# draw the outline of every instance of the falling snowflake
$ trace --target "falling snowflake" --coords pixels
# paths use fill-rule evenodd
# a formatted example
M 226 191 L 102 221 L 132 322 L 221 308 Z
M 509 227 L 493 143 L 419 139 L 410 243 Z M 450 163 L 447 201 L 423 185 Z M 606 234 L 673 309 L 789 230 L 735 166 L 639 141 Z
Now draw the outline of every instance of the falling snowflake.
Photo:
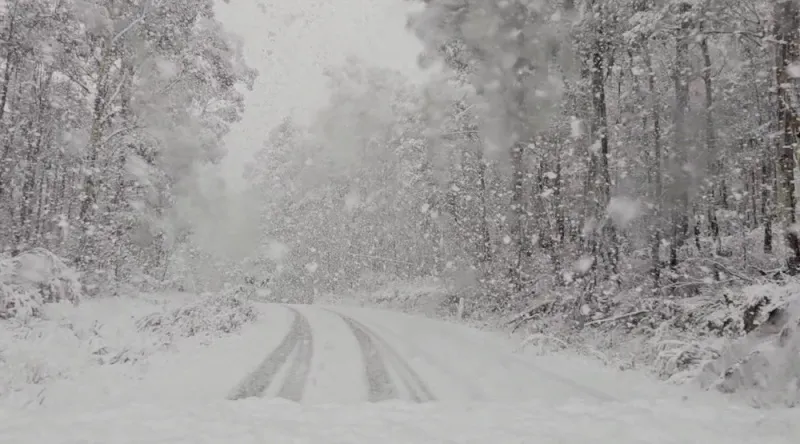
M 787 72 L 790 78 L 800 78 L 800 63 L 796 62 L 793 62 L 787 66 Z
M 621 227 L 625 227 L 637 217 L 640 213 L 640 205 L 638 201 L 622 197 L 612 197 L 610 200 L 606 210 L 609 216 L 614 223 Z
M 581 120 L 574 116 L 571 116 L 570 121 L 570 131 L 571 129 L 570 138 L 577 139 L 581 138 L 584 134 L 583 124 Z
M 577 261 L 574 265 L 575 270 L 580 273 L 585 273 L 589 271 L 594 263 L 594 258 L 590 256 L 584 256 Z

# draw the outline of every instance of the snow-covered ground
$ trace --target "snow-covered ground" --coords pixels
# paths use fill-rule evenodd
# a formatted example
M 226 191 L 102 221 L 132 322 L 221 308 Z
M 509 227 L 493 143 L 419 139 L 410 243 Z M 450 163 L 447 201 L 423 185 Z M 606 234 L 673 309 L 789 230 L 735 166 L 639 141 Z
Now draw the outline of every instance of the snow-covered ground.
M 411 404 L 403 402 L 350 405 L 305 405 L 279 400 L 250 399 L 239 401 L 218 401 L 206 403 L 129 403 L 92 409 L 76 408 L 37 412 L 33 414 L 12 411 L 0 413 L 0 442 L 18 444 L 71 443 L 192 443 L 282 443 L 348 444 L 369 443 L 504 443 L 615 443 L 679 444 L 748 443 L 797 443 L 800 426 L 797 417 L 785 412 L 758 412 L 743 408 L 697 406 L 686 403 L 667 401 L 608 403 L 584 400 L 567 402 L 558 406 L 540 402 L 512 403 L 449 403 Z
M 713 394 L 658 383 L 641 373 L 617 371 L 590 360 L 569 355 L 538 356 L 512 353 L 517 345 L 504 337 L 449 323 L 372 309 L 338 307 L 258 305 L 259 318 L 231 334 L 220 336 L 198 335 L 188 338 L 174 337 L 169 346 L 139 354 L 139 361 L 113 364 L 72 364 L 70 373 L 41 383 L 41 402 L 9 403 L 0 409 L 0 443 L 358 443 L 391 442 L 414 443 L 694 443 L 795 443 L 800 439 L 800 415 L 795 409 L 756 410 Z M 90 324 L 118 320 L 120 312 L 152 310 L 153 306 L 113 299 L 94 301 L 63 316 L 79 326 L 78 313 Z M 276 373 L 261 390 L 256 383 L 246 396 L 233 396 L 249 379 L 265 371 L 270 361 L 280 361 Z M 119 327 L 117 344 L 105 339 L 110 350 L 138 335 Z M 281 345 L 288 352 L 276 358 Z M 54 360 L 68 358 L 53 352 Z M 138 332 L 140 342 L 148 335 Z

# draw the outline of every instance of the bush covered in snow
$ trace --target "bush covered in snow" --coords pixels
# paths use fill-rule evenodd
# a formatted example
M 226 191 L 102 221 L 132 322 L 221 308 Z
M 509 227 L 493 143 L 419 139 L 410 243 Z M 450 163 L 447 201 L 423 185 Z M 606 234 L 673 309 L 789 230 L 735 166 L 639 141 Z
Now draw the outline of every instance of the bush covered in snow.
M 257 311 L 255 307 L 241 288 L 233 288 L 219 294 L 207 294 L 187 305 L 164 312 L 154 313 L 139 320 L 136 324 L 140 330 L 156 333 L 166 338 L 170 339 L 176 336 L 187 337 L 198 335 L 215 335 L 231 333 L 237 331 L 245 324 L 257 320 Z
M 692 297 L 673 298 L 649 295 L 634 291 L 617 295 L 613 302 L 613 314 L 579 323 L 573 317 L 561 315 L 566 311 L 560 305 L 571 299 L 566 297 L 538 302 L 529 310 L 511 319 L 508 324 L 516 326 L 526 322 L 529 331 L 525 344 L 535 343 L 546 349 L 570 347 L 615 363 L 622 368 L 648 367 L 659 377 L 674 383 L 697 382 L 704 388 L 743 394 L 757 404 L 787 403 L 792 405 L 800 401 L 800 339 L 795 332 L 800 320 L 800 282 L 789 281 L 782 283 L 761 283 L 734 289 L 708 290 Z
M 241 294 L 232 291 L 221 295 L 197 297 L 177 294 L 128 297 L 111 297 L 88 299 L 78 306 L 65 301 L 42 305 L 36 317 L 13 317 L 0 322 L 0 399 L 17 398 L 25 399 L 24 403 L 43 401 L 49 381 L 69 379 L 97 366 L 121 365 L 133 372 L 153 354 L 173 349 L 181 338 L 204 335 L 200 342 L 208 344 L 208 339 L 238 330 L 244 324 L 256 319 L 256 308 Z
M 757 404 L 769 404 L 782 403 L 793 406 L 800 404 L 800 335 L 796 332 L 800 324 L 800 285 L 795 283 L 781 287 L 773 284 L 747 287 L 743 290 L 746 300 L 742 322 L 745 334 L 741 337 L 725 343 L 715 359 L 704 362 L 697 379 L 703 387 L 716 389 L 725 392 L 738 392 L 746 395 Z
M 162 307 L 164 302 L 142 298 L 102 298 L 84 301 L 79 307 L 67 302 L 43 305 L 37 317 L 16 317 L 0 322 L 0 398 L 17 396 L 31 400 L 33 394 L 38 394 L 44 390 L 45 384 L 53 380 L 69 379 L 95 366 L 117 364 L 135 364 L 165 345 L 156 337 L 141 334 L 136 328 L 136 320 Z
M 66 265 L 60 258 L 49 251 L 42 248 L 36 248 L 12 257 L 0 256 L 0 320 L 18 316 L 30 316 L 39 314 L 42 304 L 66 301 L 76 304 L 81 300 L 82 291 L 78 273 Z

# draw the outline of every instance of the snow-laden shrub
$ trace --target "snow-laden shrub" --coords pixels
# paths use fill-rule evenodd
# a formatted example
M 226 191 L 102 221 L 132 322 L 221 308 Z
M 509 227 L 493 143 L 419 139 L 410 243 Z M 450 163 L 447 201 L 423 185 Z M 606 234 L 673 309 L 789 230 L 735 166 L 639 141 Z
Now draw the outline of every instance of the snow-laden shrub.
M 800 285 L 794 281 L 786 285 L 769 284 L 745 287 L 741 292 L 745 304 L 741 321 L 745 334 L 741 337 L 728 341 L 721 347 L 717 358 L 706 362 L 698 376 L 698 381 L 703 387 L 715 389 L 728 393 L 741 393 L 760 406 L 781 403 L 794 406 L 800 402 L 800 335 L 797 331 L 800 326 Z
M 79 279 L 79 274 L 68 266 L 57 256 L 44 248 L 36 248 L 20 254 L 12 258 L 0 256 L 0 319 L 5 319 L 17 316 L 31 316 L 40 314 L 42 304 L 64 301 L 68 301 L 74 304 L 78 304 L 82 296 L 82 289 Z
M 103 366 L 113 366 L 107 370 L 116 375 L 137 375 L 156 353 L 166 353 L 187 343 L 207 344 L 215 339 L 211 336 L 233 331 L 255 319 L 255 307 L 240 295 L 230 294 L 200 298 L 183 294 L 166 294 L 95 298 L 87 299 L 78 306 L 65 302 L 42 305 L 40 316 L 27 318 L 15 317 L 0 323 L 0 404 L 10 403 L 16 405 L 42 402 L 52 382 L 71 379 Z M 191 340 L 186 336 L 208 334 Z
M 5 402 L 14 397 L 35 403 L 48 383 L 57 380 L 73 378 L 85 373 L 87 369 L 102 365 L 135 364 L 156 351 L 164 348 L 163 342 L 155 335 L 144 335 L 136 329 L 135 321 L 159 308 L 162 302 L 140 298 L 98 298 L 85 301 L 77 306 L 66 301 L 43 305 L 38 317 L 15 317 L 0 323 L 0 400 Z
M 728 349 L 718 360 L 709 362 L 700 374 L 699 380 L 704 387 L 724 392 L 741 394 L 759 406 L 781 404 L 795 407 L 800 401 L 800 339 L 792 328 L 784 330 L 784 333 L 776 337 L 760 338 L 762 340 L 743 340 Z
M 140 330 L 158 333 L 169 340 L 175 337 L 189 337 L 199 335 L 216 335 L 238 331 L 244 325 L 256 320 L 258 312 L 253 304 L 242 289 L 237 287 L 218 294 L 207 294 L 181 307 L 165 312 L 152 314 L 139 320 L 137 324 Z
M 763 344 L 776 342 L 787 322 L 788 307 L 800 292 L 798 285 L 759 284 L 733 290 L 728 289 L 707 292 L 691 298 L 666 299 L 647 298 L 637 303 L 642 313 L 634 325 L 606 326 L 606 336 L 609 328 L 622 332 L 621 337 L 628 338 L 640 348 L 633 350 L 634 359 L 651 366 L 653 370 L 660 378 L 677 383 L 697 380 L 705 387 L 715 386 L 726 391 L 737 391 L 739 387 L 753 386 L 745 375 L 739 384 L 730 378 L 723 386 L 714 381 L 727 378 L 723 375 L 739 373 L 737 368 L 753 354 L 765 356 L 766 349 L 759 349 Z M 769 356 L 775 357 L 785 349 L 779 347 L 769 352 Z M 775 362 L 788 362 L 783 357 Z
M 613 296 L 610 313 L 597 313 L 593 320 L 580 324 L 564 313 L 569 313 L 568 304 L 575 304 L 576 297 L 562 294 L 548 301 L 537 299 L 526 312 L 518 314 L 506 324 L 515 326 L 521 321 L 527 322 L 528 334 L 524 344 L 537 344 L 545 351 L 569 348 L 594 356 L 603 356 L 603 361 L 618 364 L 620 368 L 646 367 L 661 379 L 674 383 L 698 382 L 705 388 L 744 395 L 760 405 L 780 403 L 794 404 L 800 401 L 797 388 L 800 375 L 800 335 L 796 333 L 800 319 L 800 282 L 790 280 L 785 282 L 756 284 L 737 289 L 725 288 L 708 288 L 692 297 L 674 297 L 637 291 L 620 292 Z

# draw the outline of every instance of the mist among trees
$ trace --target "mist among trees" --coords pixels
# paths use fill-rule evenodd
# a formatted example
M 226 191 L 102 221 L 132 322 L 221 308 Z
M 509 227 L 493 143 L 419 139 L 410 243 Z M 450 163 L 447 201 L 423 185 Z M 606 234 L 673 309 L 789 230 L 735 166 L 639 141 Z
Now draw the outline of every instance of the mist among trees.
M 792 1 L 617 1 L 551 2 L 430 1 L 409 19 L 409 27 L 427 47 L 419 62 L 431 69 L 431 79 L 423 85 L 355 60 L 330 70 L 331 101 L 308 126 L 286 121 L 272 132 L 251 169 L 251 197 L 261 209 L 262 245 L 284 245 L 275 282 L 286 281 L 286 292 L 341 292 L 374 279 L 406 279 L 435 276 L 452 280 L 478 304 L 502 311 L 523 308 L 537 298 L 556 296 L 587 320 L 612 312 L 620 292 L 635 292 L 646 297 L 667 298 L 794 273 L 800 261 L 795 213 L 796 79 L 799 75 L 798 5 Z
M 174 248 L 187 236 L 188 218 L 173 211 L 175 202 L 194 193 L 197 169 L 224 156 L 221 139 L 244 111 L 243 90 L 251 86 L 256 74 L 242 62 L 241 43 L 224 31 L 214 17 L 212 0 L 79 1 L 13 0 L 2 3 L 0 50 L 0 202 L 0 242 L 4 252 L 13 256 L 34 247 L 49 249 L 86 273 L 85 278 L 97 284 L 110 280 L 163 279 Z
M 54 275 L 77 269 L 81 279 L 68 280 L 69 296 L 119 294 L 120 289 L 204 292 L 244 285 L 266 301 L 312 302 L 400 285 L 439 285 L 442 306 L 463 316 L 501 318 L 515 329 L 533 319 L 537 331 L 583 342 L 586 331 L 600 331 L 600 347 L 652 363 L 667 378 L 713 361 L 709 380 L 721 387 L 749 385 L 742 369 L 760 353 L 751 344 L 728 356 L 710 338 L 738 338 L 764 334 L 776 337 L 775 394 L 796 368 L 797 352 L 784 353 L 793 328 L 784 309 L 800 288 L 792 277 L 800 270 L 800 235 L 797 218 L 798 80 L 800 76 L 800 4 L 794 0 L 418 0 L 407 27 L 425 48 L 418 61 L 428 75 L 422 82 L 354 58 L 328 69 L 329 104 L 300 122 L 289 117 L 261 137 L 265 141 L 244 172 L 248 186 L 240 193 L 227 188 L 217 165 L 225 155 L 224 139 L 245 111 L 245 95 L 258 75 L 243 59 L 242 44 L 215 19 L 212 0 L 7 0 L 0 7 L 0 278 L 30 253 L 45 259 Z M 4 317 L 24 304 L 13 283 L 0 289 Z
M 427 48 L 419 61 L 431 74 L 423 83 L 355 59 L 329 69 L 330 103 L 304 124 L 287 119 L 265 136 L 265 144 L 246 171 L 249 187 L 241 196 L 231 196 L 209 168 L 224 155 L 221 139 L 244 111 L 243 94 L 257 74 L 244 63 L 239 42 L 220 28 L 209 1 L 66 1 L 14 0 L 3 5 L 0 201 L 3 249 L 10 255 L 35 247 L 47 248 L 97 279 L 181 280 L 197 287 L 256 280 L 287 297 L 309 301 L 321 293 L 343 292 L 382 281 L 442 278 L 473 305 L 503 312 L 525 308 L 538 298 L 554 298 L 583 322 L 615 311 L 621 292 L 658 300 L 793 274 L 800 265 L 800 242 L 796 230 L 796 78 L 800 76 L 798 6 L 794 1 L 699 1 L 595 0 L 578 2 L 445 0 L 425 2 L 409 19 L 409 28 Z M 219 229 L 223 213 L 235 214 L 237 228 Z

